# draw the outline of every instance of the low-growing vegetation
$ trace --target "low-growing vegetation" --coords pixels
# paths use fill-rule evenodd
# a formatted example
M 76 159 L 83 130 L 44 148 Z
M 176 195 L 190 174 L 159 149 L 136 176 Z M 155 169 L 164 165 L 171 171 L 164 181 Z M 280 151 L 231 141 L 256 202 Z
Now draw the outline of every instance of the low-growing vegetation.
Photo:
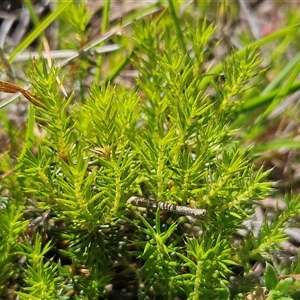
M 291 24 L 251 43 L 241 35 L 244 46 L 236 49 L 221 37 L 222 6 L 218 7 L 219 23 L 213 18 L 213 3 L 186 3 L 170 0 L 152 5 L 148 4 L 111 23 L 109 16 L 111 1 L 104 3 L 100 36 L 90 39 L 92 16 L 84 2 L 58 1 L 46 18 L 40 21 L 30 1 L 26 1 L 34 26 L 17 48 L 8 55 L 2 54 L 4 65 L 15 73 L 20 65 L 13 60 L 34 41 L 47 43 L 41 32 L 54 20 L 58 26 L 57 40 L 60 50 L 72 48 L 75 52 L 63 61 L 51 60 L 51 50 L 46 50 L 44 56 L 27 60 L 23 76 L 29 85 L 23 89 L 18 79 L 6 78 L 0 84 L 1 92 L 21 92 L 29 105 L 26 121 L 15 126 L 9 117 L 9 108 L 14 104 L 11 100 L 1 106 L 2 137 L 8 141 L 1 146 L 0 179 L 0 298 L 17 299 L 293 299 L 299 298 L 298 258 L 283 260 L 283 242 L 288 241 L 287 228 L 296 227 L 300 204 L 297 192 L 278 187 L 272 180 L 276 166 L 270 164 L 269 155 L 285 146 L 296 149 L 297 144 L 290 135 L 274 141 L 262 138 L 270 130 L 268 123 L 282 99 L 296 90 L 299 65 L 297 56 L 281 72 L 278 60 L 283 57 L 291 37 L 299 31 L 299 25 Z M 281 191 L 280 201 L 274 200 L 273 210 L 265 205 L 265 198 L 278 196 Z M 144 208 L 134 205 L 133 196 L 147 203 Z M 276 47 L 277 55 L 266 57 L 269 46 Z M 257 220 L 258 210 L 265 213 L 262 219 Z M 266 267 L 259 272 L 254 269 L 257 264 Z M 184 207 L 182 215 L 177 213 L 176 207 Z M 272 70 L 277 76 L 267 82 Z M 196 215 L 196 209 L 203 209 L 203 214 Z M 112 51 L 100 54 L 101 49 Z M 233 9 L 232 16 L 238 15 Z

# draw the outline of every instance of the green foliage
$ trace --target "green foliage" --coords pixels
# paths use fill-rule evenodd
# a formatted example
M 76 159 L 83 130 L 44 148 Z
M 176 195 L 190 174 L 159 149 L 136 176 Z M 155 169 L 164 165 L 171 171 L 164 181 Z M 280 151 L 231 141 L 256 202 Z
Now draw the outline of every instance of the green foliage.
M 28 293 L 17 293 L 24 299 L 52 299 L 56 297 L 57 293 L 57 283 L 59 279 L 57 272 L 57 266 L 53 264 L 52 260 L 48 260 L 47 262 L 44 262 L 44 257 L 46 254 L 52 247 L 50 242 L 43 246 L 41 240 L 41 238 L 38 234 L 35 236 L 34 249 L 27 239 L 26 244 L 22 244 L 23 252 L 21 254 L 26 256 L 28 263 L 25 272 L 25 281 L 28 286 L 23 289 Z
M 16 294 L 25 299 L 94 299 L 108 296 L 107 286 L 119 276 L 117 268 L 121 269 L 126 284 L 131 281 L 140 299 L 159 297 L 172 300 L 177 296 L 186 299 L 225 299 L 230 298 L 229 281 L 233 266 L 243 265 L 248 274 L 251 259 L 270 259 L 271 253 L 285 237 L 284 232 L 289 219 L 299 211 L 298 198 L 286 199 L 287 207 L 284 213 L 277 215 L 270 225 L 266 219 L 257 238 L 250 231 L 239 245 L 234 244 L 234 237 L 251 216 L 257 203 L 271 192 L 271 184 L 265 181 L 268 172 L 254 165 L 248 149 L 244 149 L 235 134 L 238 128 L 233 125 L 234 117 L 243 107 L 243 97 L 256 83 L 261 59 L 255 47 L 249 47 L 238 53 L 233 52 L 222 64 L 221 70 L 214 75 L 205 65 L 212 50 L 207 49 L 213 38 L 215 27 L 206 20 L 181 24 L 176 13 L 176 4 L 169 0 L 170 10 L 165 12 L 164 18 L 143 19 L 134 23 L 131 62 L 140 73 L 135 89 L 129 90 L 107 81 L 90 86 L 89 92 L 81 90 L 81 98 L 75 95 L 63 96 L 57 78 L 63 77 L 64 69 L 47 66 L 43 60 L 37 60 L 29 74 L 35 93 L 41 97 L 42 106 L 35 108 L 35 121 L 45 133 L 44 139 L 37 138 L 25 147 L 18 160 L 17 168 L 13 178 L 21 191 L 19 200 L 11 190 L 1 208 L 1 240 L 7 239 L 0 247 L 0 281 L 3 285 L 14 273 L 13 267 L 18 254 L 26 257 L 26 262 L 20 268 L 20 285 Z M 127 201 L 132 194 L 207 210 L 204 220 L 193 220 L 160 212 L 141 215 L 130 208 Z M 274 268 L 268 264 L 265 276 L 265 285 L 270 291 L 269 299 L 281 299 L 294 284 L 293 280 L 286 279 L 278 283 Z M 74 16 L 70 25 L 83 37 L 89 17 L 83 6 L 73 6 L 70 10 Z M 35 223 L 32 237 L 24 231 L 29 221 Z M 194 234 L 186 232 L 187 223 L 195 229 Z M 30 215 L 22 215 L 25 209 L 26 198 Z M 84 19 L 83 27 L 78 25 L 80 18 Z
M 22 213 L 21 208 L 18 208 L 13 205 L 9 205 L 4 199 L 1 199 L 1 207 L 0 218 L 1 220 L 0 237 L 1 242 L 0 249 L 1 256 L 0 261 L 0 284 L 2 291 L 6 282 L 14 273 L 14 262 L 17 260 L 18 256 L 16 252 L 18 249 L 18 238 L 22 233 L 26 227 L 28 222 L 21 220 Z
M 10 63 L 11 62 L 12 62 L 18 54 L 28 47 L 36 38 L 42 34 L 45 29 L 46 28 L 70 5 L 72 1 L 68 0 L 69 1 L 64 1 L 61 5 L 44 19 L 39 26 L 38 26 L 24 38 L 24 39 L 14 50 L 10 55 L 8 59 Z
M 283 280 L 279 281 L 278 281 L 276 272 L 273 266 L 268 263 L 267 262 L 266 269 L 266 270 L 264 278 L 266 287 L 269 291 L 269 296 L 268 294 L 267 300 L 280 299 L 288 300 L 289 299 L 298 299 L 293 297 L 293 295 L 296 290 L 299 289 L 299 284 L 291 277 L 284 278 Z
M 145 262 L 141 269 L 141 272 L 139 276 L 141 281 L 146 281 L 145 290 L 151 290 L 155 291 L 155 294 L 163 294 L 170 290 L 177 292 L 180 288 L 176 285 L 176 281 L 170 279 L 178 273 L 180 267 L 179 263 L 175 261 L 174 256 L 178 247 L 176 247 L 176 241 L 170 243 L 169 241 L 175 230 L 178 224 L 175 222 L 163 231 L 161 224 L 159 209 L 156 214 L 156 221 L 154 226 L 150 224 L 141 215 L 140 218 L 144 227 L 140 227 L 139 230 L 148 236 L 148 241 L 137 242 L 137 244 L 144 249 L 142 253 L 140 253 L 138 257 L 146 261 Z
M 284 232 L 284 228 L 288 225 L 289 219 L 298 211 L 300 207 L 299 202 L 299 196 L 286 196 L 285 200 L 286 206 L 284 212 L 279 212 L 279 211 L 275 214 L 274 219 L 264 222 L 261 228 L 258 236 L 254 237 L 252 232 L 250 231 L 246 237 L 243 242 L 243 246 L 240 250 L 239 255 L 242 261 L 243 261 L 245 257 L 247 261 L 251 256 L 253 260 L 254 259 L 270 259 L 271 257 L 268 251 L 272 248 L 273 249 L 280 249 L 279 245 L 282 241 L 286 240 L 286 236 Z
M 266 265 L 265 280 L 265 284 L 267 289 L 270 290 L 274 289 L 276 287 L 277 283 L 277 276 L 275 272 L 275 270 L 268 262 Z
M 190 240 L 186 243 L 187 249 L 187 253 L 184 255 L 178 253 L 179 257 L 183 260 L 190 271 L 182 276 L 175 276 L 174 279 L 178 285 L 182 285 L 182 287 L 189 296 L 190 299 L 198 299 L 203 296 L 207 297 L 212 295 L 211 287 L 213 286 L 217 287 L 215 290 L 215 295 L 222 294 L 228 292 L 226 287 L 224 284 L 226 282 L 225 278 L 227 274 L 231 273 L 227 266 L 236 264 L 231 259 L 231 250 L 227 241 L 225 240 L 221 240 L 221 234 L 217 238 L 211 237 L 207 239 L 194 239 Z M 223 286 L 221 283 L 224 280 Z

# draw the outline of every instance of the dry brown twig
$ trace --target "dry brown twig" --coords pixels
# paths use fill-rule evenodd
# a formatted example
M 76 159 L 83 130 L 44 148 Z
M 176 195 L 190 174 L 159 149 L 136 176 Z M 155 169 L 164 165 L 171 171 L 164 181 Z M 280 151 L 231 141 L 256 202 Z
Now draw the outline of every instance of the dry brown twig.
M 10 93 L 20 93 L 28 100 L 34 105 L 39 107 L 43 107 L 41 102 L 41 98 L 39 96 L 35 95 L 28 91 L 14 84 L 0 80 L 0 90 L 1 92 Z
M 163 211 L 166 211 L 171 212 L 177 214 L 194 217 L 194 218 L 198 218 L 202 217 L 206 214 L 206 210 L 205 209 L 201 209 L 193 208 L 186 206 L 181 206 L 172 204 L 172 203 L 160 201 L 155 201 L 147 199 L 134 196 L 127 200 L 127 203 L 135 206 L 147 208 L 152 208 L 159 209 Z

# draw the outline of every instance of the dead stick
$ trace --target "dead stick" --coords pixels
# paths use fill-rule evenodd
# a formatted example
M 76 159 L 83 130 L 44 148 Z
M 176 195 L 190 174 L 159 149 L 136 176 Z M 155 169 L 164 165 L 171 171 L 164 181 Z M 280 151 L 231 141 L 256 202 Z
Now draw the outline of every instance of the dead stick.
M 163 211 L 167 211 L 196 218 L 202 217 L 205 215 L 206 211 L 205 209 L 198 209 L 192 208 L 185 206 L 180 206 L 172 204 L 172 203 L 160 201 L 154 201 L 134 196 L 127 200 L 127 203 L 131 204 L 135 206 L 147 208 L 158 208 Z
M 40 107 L 43 107 L 41 103 L 41 98 L 22 88 L 14 84 L 0 80 L 0 90 L 1 92 L 10 93 L 15 93 L 19 92 L 28 100 L 33 104 Z

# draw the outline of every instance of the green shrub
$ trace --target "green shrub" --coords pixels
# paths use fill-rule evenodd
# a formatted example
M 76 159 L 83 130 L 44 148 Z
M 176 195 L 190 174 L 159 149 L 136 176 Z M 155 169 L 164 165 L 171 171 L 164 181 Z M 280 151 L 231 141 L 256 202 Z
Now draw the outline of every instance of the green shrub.
M 18 276 L 20 291 L 16 293 L 23 299 L 96 299 L 110 295 L 109 283 L 117 284 L 138 295 L 140 299 L 172 299 L 176 296 L 186 299 L 226 299 L 235 296 L 230 289 L 229 278 L 234 265 L 243 265 L 247 276 L 251 259 L 269 259 L 269 250 L 277 248 L 279 242 L 285 239 L 283 232 L 289 217 L 299 209 L 296 199 L 291 200 L 285 213 L 276 217 L 272 224 L 265 223 L 257 239 L 250 233 L 238 244 L 234 243 L 237 232 L 251 216 L 256 205 L 254 200 L 262 199 L 271 192 L 271 186 L 265 179 L 268 173 L 256 168 L 248 151 L 241 144 L 232 125 L 236 115 L 242 106 L 244 92 L 255 85 L 261 59 L 255 48 L 247 48 L 244 52 L 233 53 L 223 61 L 221 73 L 214 73 L 205 65 L 217 44 L 212 45 L 214 26 L 205 21 L 180 23 L 170 0 L 171 9 L 162 18 L 141 20 L 135 23 L 132 40 L 134 52 L 130 54 L 132 63 L 140 73 L 135 89 L 130 90 L 107 81 L 99 85 L 95 83 L 88 91 L 83 91 L 83 104 L 73 96 L 63 97 L 57 79 L 64 69 L 46 67 L 45 61 L 36 61 L 29 75 L 35 92 L 42 100 L 42 107 L 35 107 L 35 120 L 45 134 L 44 138 L 35 138 L 22 153 L 14 175 L 2 183 L 19 187 L 18 197 L 10 189 L 1 211 L 0 232 L 2 241 L 7 240 L 0 248 L 0 280 L 3 285 L 13 276 Z M 133 195 L 207 210 L 204 218 L 192 219 L 161 211 L 140 213 L 126 202 Z M 15 261 L 22 254 L 27 261 L 18 266 Z M 26 226 L 32 231 L 24 231 Z

